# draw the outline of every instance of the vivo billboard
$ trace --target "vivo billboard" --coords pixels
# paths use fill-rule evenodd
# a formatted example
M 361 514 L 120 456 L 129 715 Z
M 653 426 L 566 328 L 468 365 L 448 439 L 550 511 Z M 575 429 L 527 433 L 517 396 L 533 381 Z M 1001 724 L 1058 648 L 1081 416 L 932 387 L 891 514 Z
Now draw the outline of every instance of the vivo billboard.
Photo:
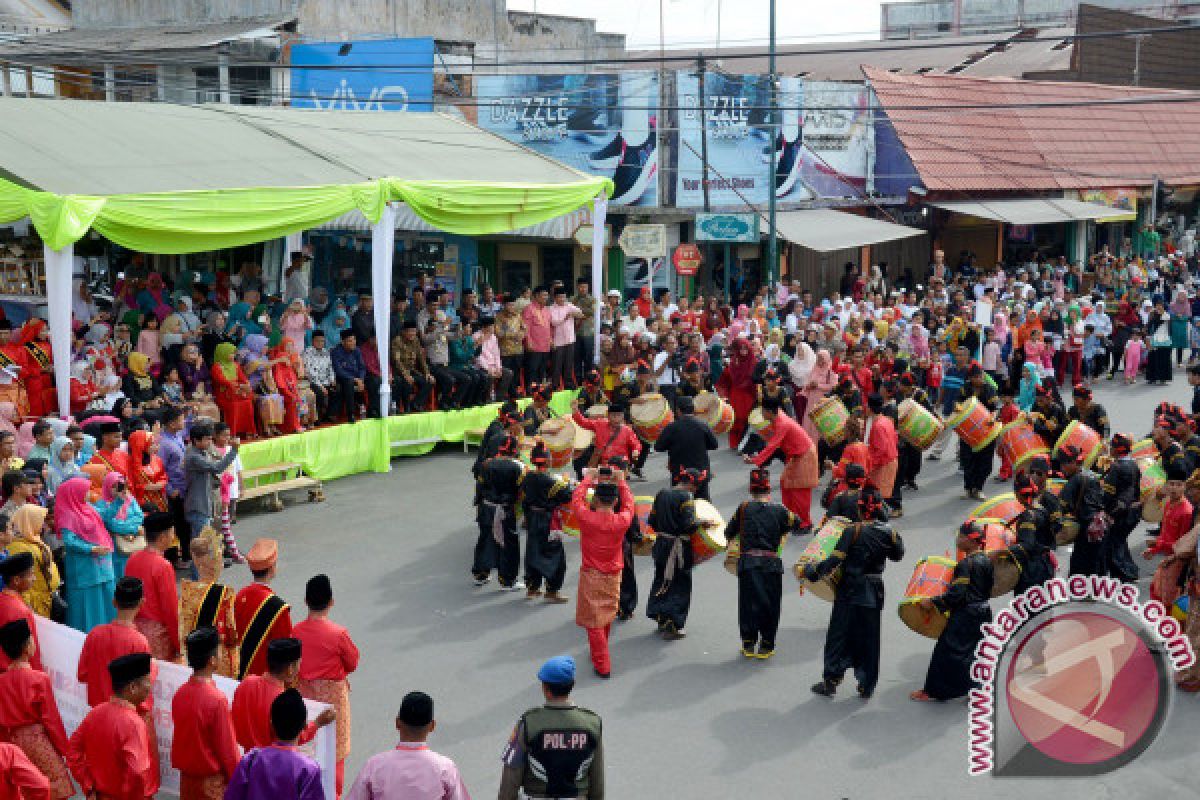
M 397 38 L 346 42 L 325 42 L 294 45 L 290 51 L 291 77 L 291 102 L 293 107 L 330 110 L 407 111 L 432 111 L 434 46 L 433 38 Z

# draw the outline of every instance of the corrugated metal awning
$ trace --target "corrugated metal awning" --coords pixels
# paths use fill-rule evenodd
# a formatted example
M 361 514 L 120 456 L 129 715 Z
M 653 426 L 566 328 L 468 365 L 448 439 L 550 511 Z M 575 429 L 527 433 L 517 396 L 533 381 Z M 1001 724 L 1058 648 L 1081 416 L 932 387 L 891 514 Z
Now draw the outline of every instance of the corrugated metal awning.
M 1112 222 L 1136 218 L 1129 210 L 1062 198 L 1007 198 L 1001 199 L 974 201 L 937 202 L 930 205 L 950 212 L 999 221 L 1010 224 L 1027 225 L 1089 220 Z
M 580 225 L 592 223 L 592 212 L 590 208 L 581 208 L 568 214 L 530 226 L 497 235 L 526 238 L 570 240 Z M 314 230 L 370 232 L 370 224 L 360 212 L 354 211 L 335 218 L 319 226 Z M 398 204 L 396 212 L 396 229 L 400 231 L 436 233 L 440 231 L 419 217 L 405 204 Z
M 893 223 L 829 209 L 812 209 L 777 213 L 777 230 L 780 236 L 798 245 L 817 251 L 826 252 L 916 236 L 924 234 L 923 230 Z

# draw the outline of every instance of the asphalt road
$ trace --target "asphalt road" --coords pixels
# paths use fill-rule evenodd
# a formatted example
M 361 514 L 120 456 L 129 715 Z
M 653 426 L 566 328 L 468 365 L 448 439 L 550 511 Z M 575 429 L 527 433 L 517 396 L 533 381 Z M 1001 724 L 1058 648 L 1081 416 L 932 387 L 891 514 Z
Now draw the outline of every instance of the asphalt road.
M 281 540 L 280 592 L 302 619 L 304 582 L 315 572 L 328 572 L 334 584 L 337 621 L 348 626 L 364 656 L 353 681 L 353 741 L 346 786 L 369 755 L 394 746 L 394 716 L 404 692 L 418 688 L 434 695 L 439 726 L 430 745 L 456 760 L 474 798 L 494 797 L 500 776 L 499 756 L 518 714 L 541 699 L 534 675 L 542 660 L 558 653 L 572 653 L 581 666 L 575 700 L 604 716 L 609 797 L 688 797 L 931 798 L 967 793 L 975 797 L 1171 797 L 1194 793 L 1195 734 L 1200 728 L 1194 698 L 1176 695 L 1164 730 L 1152 748 L 1126 768 L 1096 779 L 1006 779 L 967 777 L 966 703 L 914 704 L 907 695 L 923 681 L 933 642 L 906 629 L 894 612 L 916 560 L 945 550 L 973 502 L 965 498 L 952 459 L 924 463 L 919 492 L 905 496 L 906 517 L 895 521 L 908 546 L 905 560 L 886 569 L 882 679 L 869 703 L 854 697 L 852 676 L 834 701 L 812 695 L 808 687 L 820 677 L 822 647 L 830 605 L 811 596 L 799 597 L 788 574 L 777 656 L 769 661 L 747 661 L 738 654 L 735 580 L 715 560 L 696 569 L 687 639 L 663 642 L 642 613 L 653 567 L 647 557 L 637 560 L 642 603 L 634 620 L 613 626 L 613 679 L 604 682 L 592 676 L 583 631 L 574 625 L 574 605 L 550 606 L 490 586 L 474 589 L 468 571 L 475 534 L 468 472 L 472 457 L 448 446 L 428 456 L 393 462 L 391 474 L 346 478 L 329 485 L 325 504 L 291 503 L 283 514 L 245 512 L 235 531 L 244 550 L 263 534 Z M 1168 388 L 1104 383 L 1097 392 L 1118 429 L 1144 434 L 1153 405 L 1163 399 L 1191 402 L 1183 371 Z M 727 516 L 744 496 L 747 468 L 725 449 L 715 458 L 714 502 Z M 655 455 L 636 494 L 652 494 L 666 484 L 665 458 Z M 574 592 L 578 550 L 570 545 L 567 591 Z M 243 567 L 227 577 L 239 586 L 249 578 Z M 789 566 L 804 544 L 792 541 L 786 559 Z M 1009 490 L 989 480 L 988 493 Z

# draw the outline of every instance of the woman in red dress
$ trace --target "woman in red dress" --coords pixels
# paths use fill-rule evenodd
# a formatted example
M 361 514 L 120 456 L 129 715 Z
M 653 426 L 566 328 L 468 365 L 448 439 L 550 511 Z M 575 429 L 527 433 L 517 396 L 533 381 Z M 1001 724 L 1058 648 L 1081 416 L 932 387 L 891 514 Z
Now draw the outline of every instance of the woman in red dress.
M 224 421 L 229 425 L 231 433 L 236 436 L 244 435 L 257 436 L 253 392 L 247 379 L 241 368 L 233 359 L 237 349 L 232 343 L 224 342 L 217 346 L 214 357 L 214 363 L 211 373 L 215 401 L 221 411 Z
M 128 441 L 131 468 L 130 487 L 134 497 L 144 511 L 167 511 L 165 492 L 167 477 L 163 463 L 158 455 L 158 444 L 154 435 L 147 431 L 139 430 L 130 434 Z
M 293 348 L 293 340 L 289 337 L 283 337 L 278 345 L 270 350 L 269 355 L 272 365 L 272 372 L 277 391 L 283 398 L 285 411 L 281 431 L 286 434 L 302 431 L 298 410 L 300 398 L 298 377 L 293 362 L 297 357 Z
M 731 448 L 738 448 L 746 428 L 749 414 L 753 410 L 756 400 L 756 388 L 753 377 L 754 370 L 757 360 L 750 342 L 746 339 L 741 338 L 734 340 L 730 363 L 722 372 L 716 387 L 719 393 L 726 398 L 734 410 L 735 420 L 729 434 L 729 443 Z

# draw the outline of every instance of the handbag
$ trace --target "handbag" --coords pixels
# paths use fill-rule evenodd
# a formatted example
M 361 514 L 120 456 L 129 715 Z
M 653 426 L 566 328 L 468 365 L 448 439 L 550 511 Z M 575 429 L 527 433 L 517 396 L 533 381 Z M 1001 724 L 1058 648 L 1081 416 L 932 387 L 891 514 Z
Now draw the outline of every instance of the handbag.
M 144 535 L 140 534 L 133 537 L 129 537 L 125 535 L 113 535 L 114 549 L 121 556 L 128 557 L 145 549 L 146 543 Z

